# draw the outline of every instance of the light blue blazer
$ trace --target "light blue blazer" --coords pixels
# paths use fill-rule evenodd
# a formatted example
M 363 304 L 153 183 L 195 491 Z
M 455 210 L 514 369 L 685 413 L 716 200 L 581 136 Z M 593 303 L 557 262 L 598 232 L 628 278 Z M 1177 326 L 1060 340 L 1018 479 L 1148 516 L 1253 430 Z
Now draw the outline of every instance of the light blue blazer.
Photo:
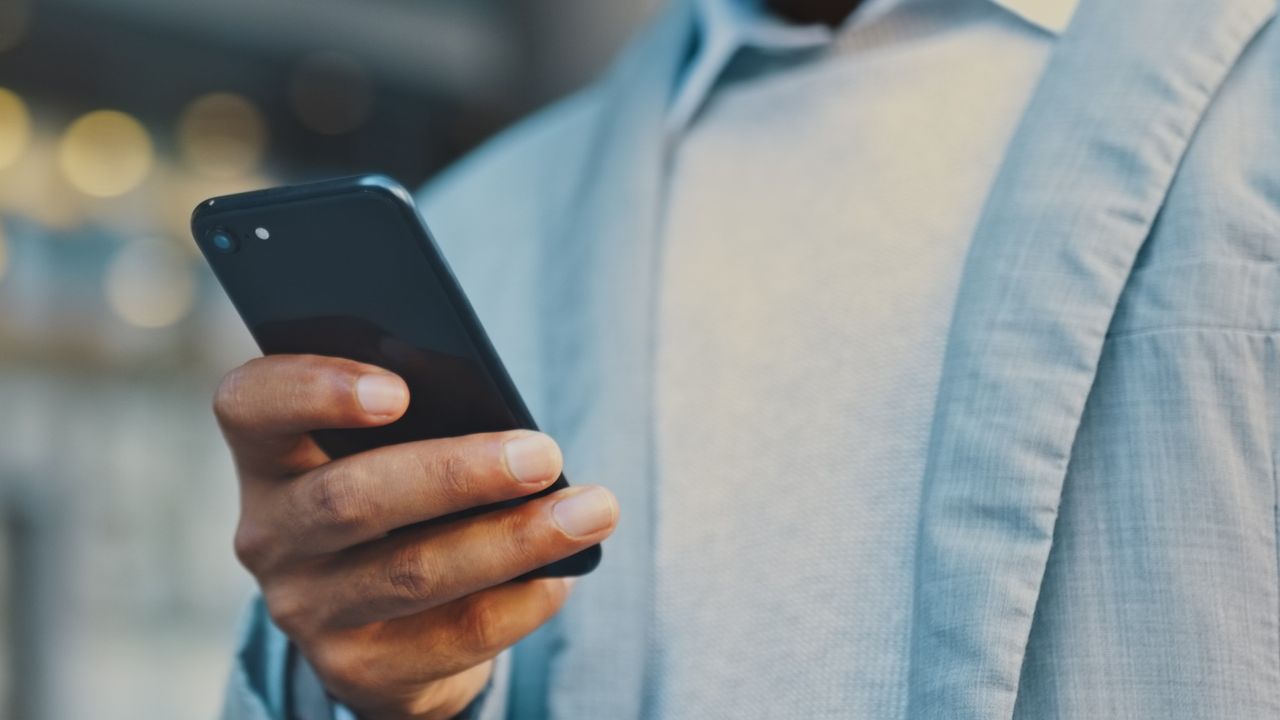
M 991 192 L 964 271 L 932 433 L 915 575 L 916 579 L 908 702 L 911 720 L 1280 718 L 1280 583 L 1277 457 L 1280 452 L 1280 34 L 1270 24 L 1275 0 L 1084 0 L 1056 48 Z M 488 717 L 626 720 L 644 715 L 652 536 L 652 405 L 656 232 L 664 191 L 664 112 L 694 25 L 685 2 L 676 2 L 633 44 L 604 81 L 509 132 L 443 176 L 423 194 L 424 211 L 541 423 L 565 445 L 569 477 L 609 485 L 620 498 L 624 517 L 599 570 L 583 582 L 558 618 L 515 649 L 514 663 L 484 701 Z M 226 716 L 247 719 L 281 717 L 283 640 L 255 606 L 232 679 Z

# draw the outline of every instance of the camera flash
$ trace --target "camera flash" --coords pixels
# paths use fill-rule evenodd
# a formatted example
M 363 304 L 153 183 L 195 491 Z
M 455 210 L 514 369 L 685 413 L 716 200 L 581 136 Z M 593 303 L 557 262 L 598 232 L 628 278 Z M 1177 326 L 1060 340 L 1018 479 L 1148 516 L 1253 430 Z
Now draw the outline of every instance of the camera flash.
M 270 232 L 264 227 L 257 227 L 254 232 L 255 236 L 261 240 L 268 240 L 270 237 Z

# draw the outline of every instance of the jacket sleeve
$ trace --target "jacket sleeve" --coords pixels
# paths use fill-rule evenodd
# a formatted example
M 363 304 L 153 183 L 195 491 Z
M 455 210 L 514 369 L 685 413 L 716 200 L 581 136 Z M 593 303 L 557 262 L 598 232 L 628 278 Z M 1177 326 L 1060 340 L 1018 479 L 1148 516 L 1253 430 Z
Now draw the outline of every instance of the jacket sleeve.
M 272 623 L 260 598 L 254 597 L 245 613 L 224 701 L 222 720 L 285 720 L 285 704 L 288 688 L 286 674 L 289 651 L 289 644 L 286 638 Z

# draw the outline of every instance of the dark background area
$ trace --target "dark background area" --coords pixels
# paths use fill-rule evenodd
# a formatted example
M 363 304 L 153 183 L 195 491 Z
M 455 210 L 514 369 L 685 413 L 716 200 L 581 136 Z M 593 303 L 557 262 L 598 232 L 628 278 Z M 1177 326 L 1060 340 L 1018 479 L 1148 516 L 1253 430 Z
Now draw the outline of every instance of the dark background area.
M 3 0 L 9 28 L 0 45 L 11 45 L 0 64 L 0 84 L 18 92 L 46 112 L 69 117 L 104 106 L 121 108 L 154 127 L 162 139 L 186 103 L 209 91 L 241 93 L 261 110 L 272 130 L 271 162 L 282 175 L 373 165 L 413 184 L 512 120 L 592 78 L 652 2 L 558 0 L 219 0 Z M 340 113 L 357 98 L 368 97 L 368 115 L 348 132 L 319 132 L 296 112 L 295 95 L 312 59 L 340 59 L 352 73 L 320 73 L 311 84 Z
M 230 553 L 237 501 L 233 471 L 209 412 L 210 396 L 220 375 L 256 351 L 199 258 L 186 230 L 190 209 L 205 197 L 269 185 L 361 172 L 386 172 L 413 188 L 491 134 L 594 77 L 655 3 L 619 0 L 0 0 L 0 463 L 0 717 L 18 720 L 214 717 L 231 656 L 237 614 L 253 587 Z

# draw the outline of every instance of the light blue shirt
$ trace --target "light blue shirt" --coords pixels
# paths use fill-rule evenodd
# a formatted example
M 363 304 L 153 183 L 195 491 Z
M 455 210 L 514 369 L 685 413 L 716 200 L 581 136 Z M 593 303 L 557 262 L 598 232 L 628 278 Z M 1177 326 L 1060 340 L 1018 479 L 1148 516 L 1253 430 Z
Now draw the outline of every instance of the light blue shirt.
M 1083 0 L 1059 37 L 991 185 L 959 279 L 928 441 L 913 571 L 905 715 L 912 720 L 1038 720 L 1262 718 L 1280 717 L 1280 582 L 1276 452 L 1280 443 L 1280 166 L 1280 36 L 1274 0 Z M 477 710 L 484 719 L 645 718 L 654 705 L 655 572 L 658 514 L 656 368 L 661 249 L 669 190 L 670 108 L 696 26 L 689 2 L 675 1 L 628 50 L 603 82 L 505 135 L 443 176 L 421 195 L 425 213 L 536 418 L 562 443 L 570 476 L 609 485 L 625 510 L 601 567 L 581 582 L 558 617 L 519 644 Z M 277 720 L 285 714 L 285 642 L 256 601 L 231 674 L 225 716 L 237 720 Z M 841 573 L 846 551 L 835 547 L 815 573 Z M 735 631 L 747 636 L 759 629 L 744 616 Z M 716 667 L 739 661 L 727 653 Z
M 851 25 L 870 23 L 898 5 L 911 5 L 916 0 L 866 0 L 846 21 L 845 28 L 834 30 L 824 25 L 794 25 L 773 15 L 762 7 L 762 0 L 695 0 L 699 31 L 699 47 L 695 56 L 686 68 L 668 112 L 669 129 L 674 133 L 682 130 L 706 99 L 729 63 L 743 48 L 756 47 L 778 52 L 812 49 L 828 44 Z M 1068 24 L 1079 0 L 983 0 L 1004 9 L 1033 26 L 1053 35 L 1061 33 Z
M 657 457 L 655 601 L 648 716 L 654 720 L 728 720 L 753 716 L 766 706 L 775 719 L 903 718 L 906 708 L 916 536 L 931 424 L 957 287 L 970 239 L 1004 152 L 1052 50 L 1060 18 L 1074 3 L 1027 3 L 1029 14 L 1017 14 L 986 0 L 871 0 L 839 29 L 788 26 L 746 2 L 704 0 L 698 5 L 705 41 L 671 107 L 672 158 L 662 245 L 657 343 Z

